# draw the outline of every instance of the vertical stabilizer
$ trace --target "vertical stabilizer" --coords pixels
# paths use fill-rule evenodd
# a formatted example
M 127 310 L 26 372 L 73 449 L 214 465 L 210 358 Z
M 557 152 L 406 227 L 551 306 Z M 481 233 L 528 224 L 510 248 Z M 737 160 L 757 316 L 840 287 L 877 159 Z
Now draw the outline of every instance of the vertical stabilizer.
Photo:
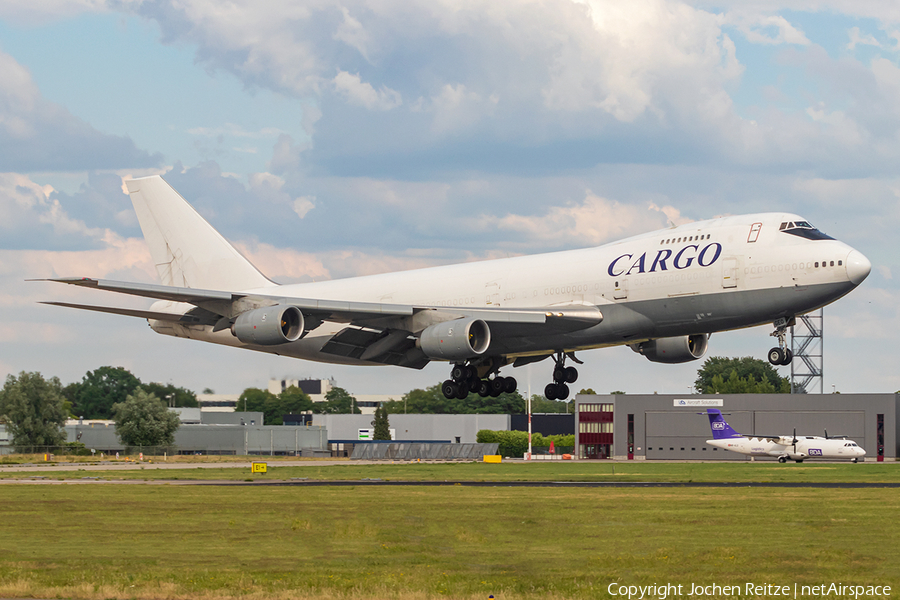
M 707 411 L 713 436 L 714 439 L 737 438 L 744 437 L 738 433 L 725 421 L 723 416 L 718 409 L 709 408 Z
M 235 291 L 265 287 L 275 285 L 264 276 L 220 234 L 159 175 L 125 181 L 143 233 L 162 283 L 171 286 L 212 290 Z

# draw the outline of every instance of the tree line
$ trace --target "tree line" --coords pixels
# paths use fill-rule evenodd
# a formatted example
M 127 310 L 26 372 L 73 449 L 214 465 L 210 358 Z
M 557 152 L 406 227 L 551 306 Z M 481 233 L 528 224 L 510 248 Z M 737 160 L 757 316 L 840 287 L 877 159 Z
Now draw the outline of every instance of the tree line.
M 198 407 L 199 403 L 194 392 L 172 384 L 146 383 L 122 367 L 105 366 L 86 373 L 81 381 L 63 386 L 57 377 L 46 379 L 39 373 L 22 372 L 18 377 L 9 374 L 0 395 L 0 420 L 4 420 L 15 446 L 55 446 L 65 443 L 65 432 L 61 429 L 67 418 L 110 419 L 115 420 L 125 445 L 152 445 L 171 444 L 179 420 L 167 407 Z M 752 357 L 735 358 L 711 357 L 705 361 L 694 384 L 697 394 L 751 393 L 790 393 L 790 381 L 766 362 Z M 526 400 L 519 392 L 501 394 L 496 398 L 470 394 L 464 399 L 446 399 L 437 384 L 428 388 L 410 390 L 399 399 L 385 402 L 378 423 L 389 414 L 525 414 Z M 246 388 L 239 398 L 236 410 L 262 412 L 265 424 L 282 425 L 284 414 L 311 412 L 322 414 L 361 414 L 356 398 L 345 389 L 335 386 L 325 396 L 325 401 L 314 403 L 305 392 L 293 386 L 277 394 L 256 388 Z M 532 398 L 532 412 L 572 412 L 572 402 L 552 401 L 535 394 Z M 148 424 L 142 428 L 129 427 L 129 423 L 142 421 Z M 595 393 L 590 388 L 578 393 Z

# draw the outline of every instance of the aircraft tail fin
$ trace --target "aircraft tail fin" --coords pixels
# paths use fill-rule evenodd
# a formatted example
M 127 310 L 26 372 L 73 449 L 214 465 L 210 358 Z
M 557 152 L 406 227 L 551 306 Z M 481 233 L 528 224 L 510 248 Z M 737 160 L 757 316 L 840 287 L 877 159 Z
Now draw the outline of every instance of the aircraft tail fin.
M 735 431 L 725 420 L 720 410 L 712 408 L 708 408 L 706 413 L 709 417 L 710 425 L 714 439 L 737 438 L 744 437 Z
M 177 287 L 235 291 L 275 286 L 217 231 L 159 175 L 125 181 L 127 188 L 162 284 Z

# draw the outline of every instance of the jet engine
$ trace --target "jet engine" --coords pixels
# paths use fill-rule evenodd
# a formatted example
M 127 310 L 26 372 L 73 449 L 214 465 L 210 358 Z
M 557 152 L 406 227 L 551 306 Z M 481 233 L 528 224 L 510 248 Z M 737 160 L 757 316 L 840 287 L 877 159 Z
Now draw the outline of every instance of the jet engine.
M 456 361 L 474 358 L 484 353 L 489 346 L 491 337 L 489 326 L 483 320 L 471 317 L 442 322 L 432 325 L 422 331 L 419 341 L 419 346 L 428 358 L 432 359 Z
M 232 332 L 242 343 L 264 345 L 276 345 L 295 341 L 301 338 L 304 331 L 304 317 L 300 310 L 293 306 L 277 305 L 251 310 L 240 314 L 231 328 Z
M 632 345 L 631 348 L 651 361 L 661 363 L 683 363 L 701 358 L 706 352 L 708 345 L 708 334 L 696 334 L 692 335 L 657 339 Z

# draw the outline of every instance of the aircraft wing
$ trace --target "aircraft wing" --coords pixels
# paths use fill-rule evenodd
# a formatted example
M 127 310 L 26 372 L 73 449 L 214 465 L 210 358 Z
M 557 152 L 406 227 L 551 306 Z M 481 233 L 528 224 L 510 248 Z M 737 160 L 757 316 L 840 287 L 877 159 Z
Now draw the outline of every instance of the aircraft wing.
M 286 297 L 275 294 L 230 292 L 87 278 L 56 278 L 49 281 L 154 299 L 192 304 L 199 309 L 193 321 L 181 321 L 205 324 L 215 315 L 216 330 L 226 328 L 227 321 L 250 309 L 281 304 L 295 306 L 315 324 L 327 321 L 347 324 L 350 328 L 341 333 L 348 340 L 353 340 L 355 348 L 362 343 L 364 353 L 368 346 L 362 342 L 371 336 L 353 333 L 364 329 L 377 332 L 406 331 L 415 335 L 431 324 L 468 317 L 477 318 L 490 323 L 492 334 L 501 337 L 537 336 L 572 332 L 590 327 L 602 322 L 602 314 L 595 306 L 575 305 L 522 309 L 425 306 Z M 151 319 L 182 320 L 168 313 L 57 303 L 47 303 Z M 372 344 L 382 337 L 377 335 Z

